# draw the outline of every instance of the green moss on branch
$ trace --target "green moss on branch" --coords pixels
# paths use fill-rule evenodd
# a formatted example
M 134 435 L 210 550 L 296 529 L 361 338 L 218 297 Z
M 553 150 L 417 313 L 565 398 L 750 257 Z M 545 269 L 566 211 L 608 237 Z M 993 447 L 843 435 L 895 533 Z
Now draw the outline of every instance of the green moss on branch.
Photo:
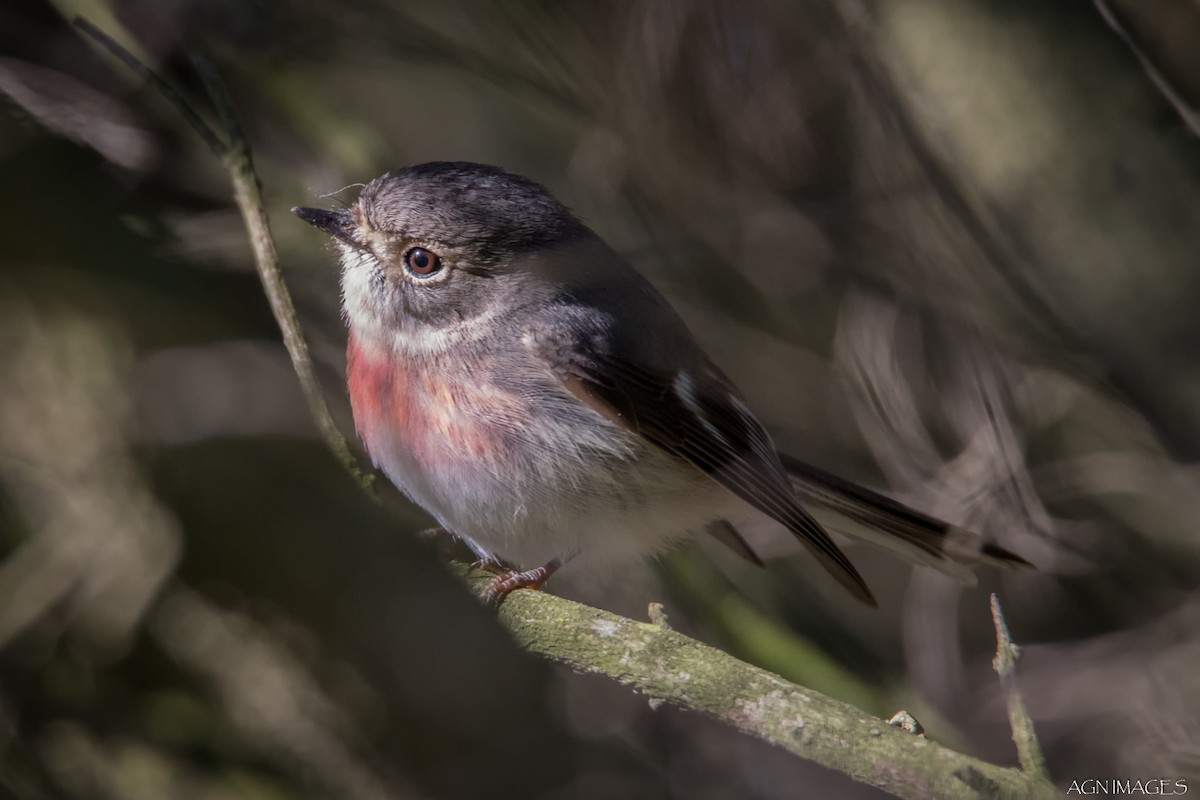
M 902 798 L 1025 798 L 1055 794 L 1052 786 L 1017 769 L 1000 767 L 948 749 L 925 738 L 894 727 L 854 707 L 790 682 L 660 625 L 636 621 L 542 592 L 519 590 L 509 595 L 499 608 L 499 619 L 527 650 L 585 672 L 605 675 L 651 698 L 714 717 L 741 731 Z M 458 570 L 477 592 L 493 577 L 492 573 L 459 566 Z

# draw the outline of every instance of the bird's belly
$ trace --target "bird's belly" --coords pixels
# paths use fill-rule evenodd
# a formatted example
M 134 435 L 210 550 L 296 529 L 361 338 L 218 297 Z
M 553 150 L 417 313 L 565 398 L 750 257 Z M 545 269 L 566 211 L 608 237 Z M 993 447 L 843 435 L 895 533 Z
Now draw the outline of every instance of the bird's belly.
M 351 349 L 350 390 L 356 426 L 374 461 L 411 499 L 479 551 L 528 568 L 556 559 L 611 566 L 661 550 L 673 539 L 718 518 L 728 493 L 700 472 L 613 423 L 564 392 L 509 393 L 475 369 L 466 375 L 410 363 L 385 370 L 364 369 L 361 352 L 357 360 Z

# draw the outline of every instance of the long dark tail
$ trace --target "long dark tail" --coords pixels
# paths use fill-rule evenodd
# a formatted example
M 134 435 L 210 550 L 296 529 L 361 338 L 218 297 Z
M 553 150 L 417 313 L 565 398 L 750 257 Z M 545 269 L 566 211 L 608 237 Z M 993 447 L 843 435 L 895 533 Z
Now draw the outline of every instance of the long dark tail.
M 973 580 L 972 567 L 982 562 L 1005 566 L 1032 566 L 1024 558 L 986 539 L 981 535 L 924 514 L 881 494 L 839 477 L 793 457 L 781 454 L 781 460 L 788 471 L 801 499 L 822 524 L 830 529 L 884 548 L 912 561 L 931 566 L 968 582 Z

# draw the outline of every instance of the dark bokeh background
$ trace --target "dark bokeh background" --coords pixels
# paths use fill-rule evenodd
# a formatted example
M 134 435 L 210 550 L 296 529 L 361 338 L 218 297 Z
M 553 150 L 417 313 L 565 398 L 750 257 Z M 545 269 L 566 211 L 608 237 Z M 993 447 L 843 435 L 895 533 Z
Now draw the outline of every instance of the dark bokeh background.
M 776 560 L 764 574 L 702 544 L 611 582 L 552 587 L 634 616 L 661 600 L 678 628 L 881 716 L 908 707 L 938 740 L 1002 764 L 1015 760 L 991 662 L 987 591 L 999 591 L 1022 651 L 1021 684 L 1057 782 L 1093 777 L 1200 778 L 1200 544 L 1195 506 L 1200 450 L 1200 5 L 1176 1 L 785 0 L 520 3 L 399 2 L 7 0 L 0 10 L 0 793 L 20 798 L 747 797 L 879 795 L 696 716 L 649 704 L 600 678 L 577 676 L 521 653 L 415 535 L 431 521 L 396 498 L 381 508 L 367 500 L 318 441 L 261 291 L 221 165 L 157 94 L 82 39 L 64 20 L 82 12 L 198 99 L 188 51 L 206 52 L 229 84 L 255 153 L 283 261 L 332 402 L 346 423 L 334 257 L 320 237 L 285 213 L 292 204 L 330 205 L 387 168 L 436 158 L 495 162 L 544 182 L 667 292 L 785 449 L 999 539 L 1037 564 L 1037 572 L 983 573 L 974 588 L 861 549 L 852 553 L 882 601 L 877 613 L 859 607 L 801 558 Z

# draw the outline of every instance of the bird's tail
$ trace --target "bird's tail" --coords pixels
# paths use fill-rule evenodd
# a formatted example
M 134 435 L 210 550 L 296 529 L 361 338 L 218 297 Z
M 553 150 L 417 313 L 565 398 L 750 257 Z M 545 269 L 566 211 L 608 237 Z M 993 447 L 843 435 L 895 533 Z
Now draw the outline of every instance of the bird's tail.
M 834 475 L 793 457 L 782 455 L 782 460 L 802 501 L 823 526 L 838 533 L 879 546 L 913 562 L 930 566 L 968 583 L 974 583 L 973 567 L 983 562 L 1004 566 L 1032 566 L 1025 559 L 976 533 L 924 514 L 881 494 Z

